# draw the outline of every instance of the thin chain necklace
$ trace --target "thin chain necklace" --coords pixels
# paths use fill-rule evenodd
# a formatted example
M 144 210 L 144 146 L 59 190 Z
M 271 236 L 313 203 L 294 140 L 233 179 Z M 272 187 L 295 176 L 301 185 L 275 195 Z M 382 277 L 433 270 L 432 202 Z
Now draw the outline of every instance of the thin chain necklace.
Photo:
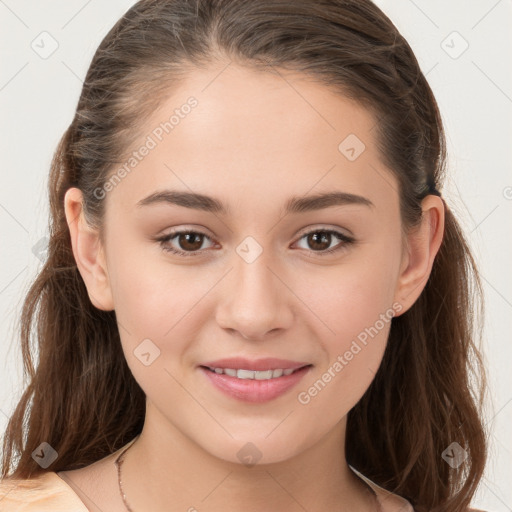
M 118 481 L 120 493 L 122 499 L 126 509 L 129 512 L 134 512 L 132 508 L 128 504 L 125 493 L 122 486 L 121 469 L 122 464 L 124 460 L 124 455 L 133 444 L 139 436 L 132 440 L 126 448 L 122 451 L 120 455 L 116 458 L 115 463 L 117 467 L 118 477 Z M 364 479 L 360 478 L 364 483 L 369 491 L 371 491 L 375 501 L 375 508 L 376 512 L 382 512 L 382 507 L 380 502 L 375 491 Z
M 122 487 L 121 470 L 121 466 L 124 460 L 124 456 L 128 449 L 132 446 L 134 442 L 139 436 L 138 436 L 129 443 L 129 444 L 116 459 L 115 463 L 117 467 L 118 477 L 118 483 L 121 496 L 126 509 L 129 512 L 134 512 L 127 502 L 126 496 Z

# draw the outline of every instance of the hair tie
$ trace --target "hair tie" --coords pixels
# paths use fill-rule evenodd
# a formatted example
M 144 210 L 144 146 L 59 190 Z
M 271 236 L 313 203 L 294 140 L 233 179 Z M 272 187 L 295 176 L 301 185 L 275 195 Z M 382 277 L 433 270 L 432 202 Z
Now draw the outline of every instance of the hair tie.
M 431 184 L 433 185 L 429 185 L 428 192 L 428 194 L 434 195 L 441 196 L 441 192 L 437 190 L 435 184 Z
M 441 196 L 441 192 L 436 188 L 436 185 L 433 179 L 434 178 L 428 177 L 427 180 L 425 195 L 434 195 Z

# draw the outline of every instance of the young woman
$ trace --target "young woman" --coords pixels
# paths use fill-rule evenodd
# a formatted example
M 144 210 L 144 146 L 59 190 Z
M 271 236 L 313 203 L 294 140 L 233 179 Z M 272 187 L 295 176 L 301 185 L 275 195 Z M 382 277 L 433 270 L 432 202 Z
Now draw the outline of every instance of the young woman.
M 482 474 L 486 456 L 486 438 L 480 413 L 484 376 L 472 322 L 481 288 L 477 270 L 461 229 L 442 194 L 446 144 L 437 103 L 412 51 L 390 20 L 370 0 L 143 0 L 134 5 L 103 40 L 91 63 L 74 117 L 55 154 L 50 176 L 51 236 L 47 262 L 27 295 L 21 319 L 21 344 L 30 381 L 5 432 L 0 506 L 4 510 L 122 511 L 382 511 L 467 511 Z M 32 327 L 37 335 L 37 366 L 30 345 Z

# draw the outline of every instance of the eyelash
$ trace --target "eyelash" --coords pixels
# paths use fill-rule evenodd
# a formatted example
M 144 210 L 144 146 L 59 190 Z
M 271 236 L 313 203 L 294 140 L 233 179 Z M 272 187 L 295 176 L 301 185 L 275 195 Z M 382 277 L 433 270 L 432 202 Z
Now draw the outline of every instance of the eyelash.
M 203 250 L 193 251 L 182 251 L 174 248 L 166 244 L 178 236 L 183 234 L 188 234 L 201 235 L 209 239 L 209 236 L 199 231 L 185 230 L 175 231 L 155 240 L 160 243 L 162 250 L 181 256 L 188 257 L 200 256 Z M 332 248 L 322 251 L 310 251 L 322 256 L 323 255 L 330 254 L 341 250 L 347 248 L 347 246 L 355 242 L 355 239 L 335 230 L 325 229 L 314 229 L 302 235 L 298 240 L 300 240 L 314 233 L 321 233 L 334 235 L 344 243 L 337 245 Z

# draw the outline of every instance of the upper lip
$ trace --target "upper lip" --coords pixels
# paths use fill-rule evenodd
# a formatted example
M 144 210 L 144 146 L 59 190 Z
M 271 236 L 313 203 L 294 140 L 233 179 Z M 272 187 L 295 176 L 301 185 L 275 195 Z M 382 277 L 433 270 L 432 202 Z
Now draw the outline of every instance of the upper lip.
M 201 366 L 206 366 L 212 368 L 246 369 L 256 371 L 262 371 L 280 369 L 296 369 L 310 365 L 310 363 L 287 360 L 276 358 L 264 358 L 252 360 L 241 357 L 236 357 L 232 358 L 226 358 L 202 363 Z

